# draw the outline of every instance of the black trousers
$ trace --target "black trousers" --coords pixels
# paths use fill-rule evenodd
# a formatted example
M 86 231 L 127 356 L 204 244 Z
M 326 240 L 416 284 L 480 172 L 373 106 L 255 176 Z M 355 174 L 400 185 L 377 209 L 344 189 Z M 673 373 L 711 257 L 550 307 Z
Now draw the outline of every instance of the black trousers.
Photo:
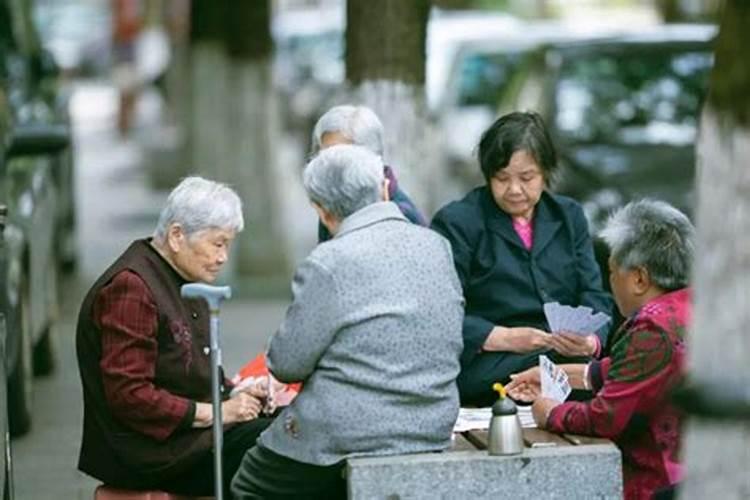
M 277 454 L 261 446 L 257 445 L 247 452 L 232 482 L 231 489 L 234 498 L 239 500 L 256 499 L 282 499 L 286 500 L 297 499 L 346 499 L 346 484 L 343 477 L 344 461 L 328 466 L 318 466 L 299 462 Z
M 272 419 L 260 418 L 236 425 L 224 433 L 222 451 L 222 465 L 225 496 L 229 497 L 229 487 L 232 479 L 248 449 L 252 448 L 261 432 L 271 423 Z M 156 485 L 158 489 L 172 493 L 190 496 L 214 496 L 214 454 L 212 449 L 192 467 L 178 477 L 170 479 Z

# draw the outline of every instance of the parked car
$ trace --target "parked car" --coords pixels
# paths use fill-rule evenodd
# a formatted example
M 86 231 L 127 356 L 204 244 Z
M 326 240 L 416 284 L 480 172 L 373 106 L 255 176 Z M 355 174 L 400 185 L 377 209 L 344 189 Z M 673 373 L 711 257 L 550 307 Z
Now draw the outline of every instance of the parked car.
M 465 35 L 454 42 L 453 55 L 445 78 L 445 85 L 439 96 L 439 101 L 434 103 L 433 117 L 439 132 L 445 171 L 456 182 L 459 193 L 481 181 L 475 153 L 481 134 L 497 117 L 498 103 L 507 90 L 515 74 L 531 52 L 546 44 L 590 40 L 609 34 L 623 31 L 621 27 L 614 28 L 610 25 L 579 25 L 571 22 L 551 21 L 509 22 L 506 26 L 479 34 L 474 30 L 470 30 L 471 36 Z
M 340 6 L 333 8 L 304 8 L 278 12 L 273 20 L 272 28 L 275 44 L 275 84 L 281 95 L 280 104 L 285 123 L 290 129 L 301 130 L 305 139 L 309 138 L 312 127 L 322 113 L 334 102 L 345 81 L 345 23 L 344 10 Z M 503 13 L 468 11 L 448 11 L 433 7 L 429 18 L 426 45 L 426 77 L 425 88 L 427 105 L 432 110 L 441 99 L 442 92 L 448 78 L 448 71 L 459 41 L 481 39 L 491 35 L 519 29 L 522 24 L 517 18 Z
M 62 168 L 71 167 L 69 151 L 70 134 L 67 122 L 53 103 L 55 68 L 44 54 L 35 38 L 31 22 L 29 1 L 0 0 L 0 137 L 4 138 L 0 152 L 0 203 L 8 213 L 3 233 L 3 264 L 0 268 L 0 310 L 6 317 L 5 362 L 10 434 L 18 435 L 26 432 L 31 424 L 31 406 L 33 374 L 50 373 L 54 364 L 54 345 L 50 330 L 57 315 L 57 294 L 58 248 L 62 230 L 61 213 L 66 207 L 59 202 L 66 196 L 72 196 L 60 182 Z
M 345 79 L 344 58 L 344 8 L 324 8 L 320 7 L 280 11 L 273 17 L 272 32 L 275 44 L 274 71 L 275 86 L 280 94 L 281 115 L 287 128 L 300 133 L 308 141 L 315 122 Z
M 505 40 L 523 32 L 526 23 L 514 16 L 502 12 L 447 10 L 432 7 L 427 27 L 426 46 L 426 59 L 425 94 L 427 107 L 431 112 L 435 112 L 444 105 L 451 79 L 455 71 L 457 54 L 468 44 L 479 44 L 496 41 L 500 44 Z
M 16 46 L 16 53 L 22 57 L 26 64 L 18 64 L 17 72 L 19 79 L 24 80 L 25 97 L 18 97 L 26 102 L 23 119 L 56 124 L 62 127 L 70 128 L 69 100 L 71 87 L 61 82 L 61 69 L 53 53 L 46 48 L 38 33 L 36 20 L 33 16 L 33 9 L 46 3 L 29 0 L 20 0 L 9 4 L 17 19 L 17 26 L 12 33 Z M 51 158 L 55 164 L 51 170 L 57 190 L 55 246 L 57 259 L 60 269 L 64 271 L 71 271 L 76 267 L 77 252 L 75 235 L 76 207 L 74 192 L 74 163 L 73 148 L 68 148 Z M 81 19 L 90 19 L 82 14 Z
M 35 0 L 34 5 L 34 20 L 45 48 L 50 51 L 59 67 L 66 73 L 78 76 L 93 77 L 106 75 L 112 64 L 112 48 L 111 35 L 112 23 L 109 1 Z
M 581 201 L 592 232 L 596 233 L 609 213 L 632 199 L 647 197 L 662 199 L 691 215 L 694 207 L 695 144 L 701 107 L 707 90 L 708 78 L 713 60 L 712 41 L 716 33 L 714 25 L 660 25 L 637 33 L 579 42 L 553 44 L 528 54 L 501 99 L 500 113 L 516 110 L 537 110 L 545 118 L 557 147 L 561 171 L 555 190 Z M 597 258 L 606 273 L 606 248 L 596 240 Z

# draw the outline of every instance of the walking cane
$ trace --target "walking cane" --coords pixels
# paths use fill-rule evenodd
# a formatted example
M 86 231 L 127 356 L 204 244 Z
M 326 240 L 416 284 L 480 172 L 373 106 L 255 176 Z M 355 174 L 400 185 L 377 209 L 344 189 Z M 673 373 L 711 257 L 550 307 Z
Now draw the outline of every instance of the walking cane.
M 221 382 L 219 368 L 221 364 L 221 351 L 219 341 L 219 307 L 222 300 L 231 298 L 231 289 L 228 285 L 220 287 L 197 283 L 192 283 L 181 286 L 181 297 L 186 298 L 202 298 L 207 302 L 210 312 L 210 352 L 213 419 L 214 465 L 215 487 L 215 500 L 223 500 L 223 480 L 222 457 L 223 431 L 221 406 L 222 402 L 220 388 Z

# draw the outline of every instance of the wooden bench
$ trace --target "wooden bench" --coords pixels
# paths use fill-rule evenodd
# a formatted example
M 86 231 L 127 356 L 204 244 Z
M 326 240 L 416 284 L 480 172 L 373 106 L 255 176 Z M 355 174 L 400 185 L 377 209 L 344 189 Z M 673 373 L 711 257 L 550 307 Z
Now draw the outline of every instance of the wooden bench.
M 444 453 L 432 453 L 386 457 L 356 458 L 347 461 L 348 499 L 463 499 L 506 498 L 519 499 L 564 498 L 622 499 L 621 455 L 615 445 L 609 440 L 568 434 L 560 435 L 537 429 L 523 429 L 525 449 L 522 454 L 511 456 L 491 456 L 486 452 L 488 431 L 472 431 L 456 434 L 453 447 Z

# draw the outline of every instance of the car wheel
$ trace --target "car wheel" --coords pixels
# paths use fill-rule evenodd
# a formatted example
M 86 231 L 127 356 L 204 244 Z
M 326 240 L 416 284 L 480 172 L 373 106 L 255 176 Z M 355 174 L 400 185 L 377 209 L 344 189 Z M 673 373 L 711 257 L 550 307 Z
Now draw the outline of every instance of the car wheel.
M 21 329 L 19 355 L 14 371 L 8 376 L 8 398 L 9 428 L 12 436 L 20 436 L 29 431 L 31 426 L 33 387 L 32 352 L 30 334 L 29 288 L 24 280 L 21 286 L 19 310 L 20 320 L 19 324 Z

